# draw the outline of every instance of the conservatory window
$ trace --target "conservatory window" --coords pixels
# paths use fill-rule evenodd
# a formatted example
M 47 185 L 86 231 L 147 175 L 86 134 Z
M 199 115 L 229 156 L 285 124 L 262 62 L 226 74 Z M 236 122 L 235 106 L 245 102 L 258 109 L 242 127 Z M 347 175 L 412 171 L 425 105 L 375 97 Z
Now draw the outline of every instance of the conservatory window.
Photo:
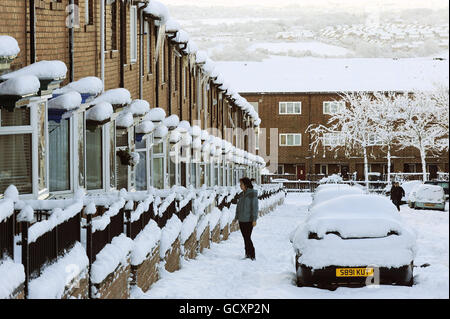
M 103 150 L 102 139 L 102 127 L 97 127 L 94 131 L 86 130 L 86 162 L 89 165 L 86 165 L 87 185 L 87 189 L 90 190 L 103 189 L 103 176 L 102 171 L 103 167 L 103 155 L 102 148 Z
M 153 176 L 153 186 L 156 188 L 163 189 L 164 187 L 164 171 L 165 173 L 164 164 L 164 143 L 161 142 L 153 146 L 153 171 L 152 169 Z
M 12 184 L 16 186 L 20 194 L 32 194 L 32 149 L 31 138 L 32 134 L 27 134 L 0 135 L 0 193 L 4 193 L 7 187 Z
M 138 151 L 139 157 L 139 162 L 137 166 L 136 167 L 136 190 L 140 191 L 147 190 L 147 170 L 146 151 Z
M 65 119 L 58 123 L 50 120 L 48 124 L 49 138 L 49 166 L 51 169 L 49 170 L 50 186 L 50 191 L 54 192 L 70 190 L 70 164 L 71 160 L 70 147 L 70 119 Z

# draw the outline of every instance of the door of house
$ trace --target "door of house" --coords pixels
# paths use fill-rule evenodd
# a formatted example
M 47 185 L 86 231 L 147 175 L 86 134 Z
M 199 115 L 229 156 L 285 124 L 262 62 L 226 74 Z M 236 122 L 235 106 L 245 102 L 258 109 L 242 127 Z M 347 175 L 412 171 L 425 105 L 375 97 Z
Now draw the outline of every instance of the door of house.
M 306 175 L 305 164 L 300 164 L 296 166 L 297 175 L 297 179 L 302 180 L 306 180 Z
M 348 174 L 349 172 L 349 165 L 342 165 L 341 168 L 341 175 L 344 180 L 348 180 L 349 178 Z
M 431 165 L 428 165 L 429 178 L 430 180 L 437 179 L 438 166 L 434 164 L 429 164 Z

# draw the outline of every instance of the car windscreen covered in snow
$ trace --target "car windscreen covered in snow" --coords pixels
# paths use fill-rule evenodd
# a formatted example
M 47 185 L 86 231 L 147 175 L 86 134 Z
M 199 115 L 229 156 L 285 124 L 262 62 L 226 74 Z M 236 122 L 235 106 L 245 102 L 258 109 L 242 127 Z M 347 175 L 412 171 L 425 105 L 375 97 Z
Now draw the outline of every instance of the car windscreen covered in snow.
M 314 196 L 312 202 L 310 206 L 310 209 L 315 206 L 328 200 L 342 196 L 351 195 L 360 195 L 364 194 L 364 191 L 360 188 L 356 187 L 352 187 L 347 185 L 339 185 L 342 186 L 347 186 L 349 187 L 334 187 L 324 188 L 318 191 Z

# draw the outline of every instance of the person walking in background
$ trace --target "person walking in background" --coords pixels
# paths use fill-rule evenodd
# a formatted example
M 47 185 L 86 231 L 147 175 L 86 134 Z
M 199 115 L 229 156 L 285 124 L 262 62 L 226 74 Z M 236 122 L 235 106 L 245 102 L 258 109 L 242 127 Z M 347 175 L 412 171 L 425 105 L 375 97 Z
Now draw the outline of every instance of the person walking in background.
M 390 197 L 394 205 L 397 207 L 398 211 L 400 211 L 400 207 L 401 199 L 405 196 L 405 192 L 403 188 L 400 186 L 398 182 L 394 182 L 390 192 Z
M 238 200 L 236 210 L 236 214 L 235 219 L 239 220 L 239 226 L 244 240 L 245 248 L 245 258 L 249 258 L 255 261 L 255 249 L 252 242 L 251 238 L 251 234 L 253 229 L 256 225 L 256 220 L 257 222 L 259 208 L 258 205 L 258 195 L 257 191 L 253 189 L 252 183 L 250 179 L 246 177 L 240 179 L 240 186 L 243 191 Z

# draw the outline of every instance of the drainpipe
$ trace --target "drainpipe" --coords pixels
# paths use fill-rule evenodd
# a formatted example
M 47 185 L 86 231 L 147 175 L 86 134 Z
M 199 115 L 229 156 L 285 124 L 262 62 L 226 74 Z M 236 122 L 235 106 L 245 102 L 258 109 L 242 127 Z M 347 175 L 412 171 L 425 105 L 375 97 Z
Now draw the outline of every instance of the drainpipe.
M 172 61 L 173 56 L 172 53 L 172 45 L 170 41 L 168 43 L 168 90 L 168 114 L 171 115 L 172 115 L 172 68 L 173 68 Z M 164 51 L 163 49 L 163 53 L 164 55 Z M 181 117 L 180 115 L 180 119 L 181 121 Z
M 148 1 L 144 6 L 138 9 L 138 11 L 140 22 L 140 26 L 139 47 L 140 57 L 139 78 L 139 99 L 143 99 L 143 81 L 144 71 L 143 46 L 144 26 L 143 12 L 145 8 L 149 5 Z
M 69 26 L 69 82 L 73 82 L 74 80 L 74 30 L 73 19 L 72 21 L 72 25 Z M 70 0 L 69 2 L 71 10 L 70 13 L 74 19 L 74 9 L 75 11 L 74 4 L 74 0 Z
M 126 48 L 126 34 L 125 30 L 126 26 L 126 18 L 125 11 L 126 9 L 124 1 L 120 1 L 120 55 L 120 81 L 119 86 L 124 89 L 124 68 L 126 57 L 126 50 L 123 49 Z
M 30 0 L 29 2 L 30 8 L 30 64 L 35 63 L 36 61 L 36 42 L 35 23 L 36 18 L 35 7 L 35 2 L 34 0 Z
M 100 71 L 101 75 L 101 79 L 103 83 L 103 91 L 105 87 L 105 55 L 104 57 L 105 51 L 104 52 L 105 42 L 105 0 L 100 0 L 100 52 L 101 56 L 100 61 L 100 66 L 101 70 Z

